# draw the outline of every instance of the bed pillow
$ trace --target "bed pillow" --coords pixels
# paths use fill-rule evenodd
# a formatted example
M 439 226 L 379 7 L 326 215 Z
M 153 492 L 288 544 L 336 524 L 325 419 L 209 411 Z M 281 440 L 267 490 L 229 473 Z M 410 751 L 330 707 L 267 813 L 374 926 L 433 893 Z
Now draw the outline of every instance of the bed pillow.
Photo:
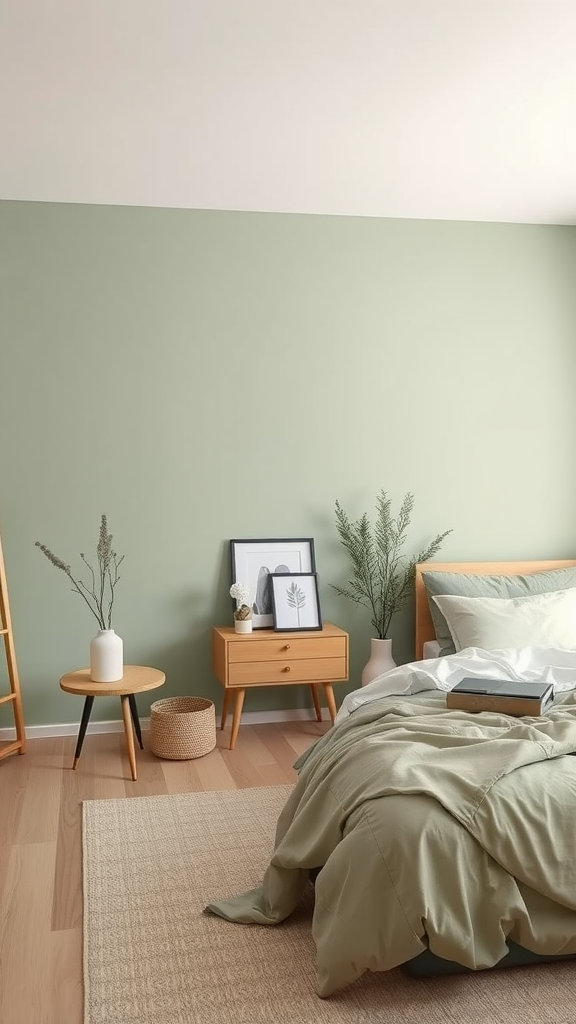
M 489 575 L 426 571 L 422 572 L 422 579 L 427 595 L 436 638 L 440 646 L 440 657 L 456 652 L 447 622 L 439 607 L 432 600 L 432 596 L 455 595 L 470 597 L 491 597 L 510 598 L 528 596 L 555 591 L 563 591 L 570 588 L 576 588 L 576 566 L 519 575 Z
M 576 649 L 576 588 L 528 597 L 514 598 L 489 598 L 446 595 L 433 598 L 448 623 L 456 651 L 471 647 L 493 650 L 508 648 L 537 647 Z

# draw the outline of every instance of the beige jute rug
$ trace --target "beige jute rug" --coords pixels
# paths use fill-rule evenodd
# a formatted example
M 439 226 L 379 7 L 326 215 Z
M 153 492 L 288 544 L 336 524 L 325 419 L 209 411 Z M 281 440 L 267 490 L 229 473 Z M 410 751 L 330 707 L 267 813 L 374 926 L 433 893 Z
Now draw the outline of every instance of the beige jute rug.
M 323 1024 L 571 1024 L 576 1023 L 576 964 L 551 964 L 439 978 L 413 978 L 401 970 L 367 975 L 325 1001 L 315 994 L 315 953 L 310 931 L 311 897 L 286 923 L 273 928 L 232 924 L 202 912 L 208 902 L 258 886 L 272 848 L 276 818 L 291 788 L 281 787 L 91 801 L 83 804 L 85 1024 Z

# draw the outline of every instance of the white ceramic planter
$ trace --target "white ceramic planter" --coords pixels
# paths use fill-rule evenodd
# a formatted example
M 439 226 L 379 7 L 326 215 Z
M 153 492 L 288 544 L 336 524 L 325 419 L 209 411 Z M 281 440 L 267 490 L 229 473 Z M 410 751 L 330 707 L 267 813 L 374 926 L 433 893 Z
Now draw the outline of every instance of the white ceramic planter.
M 235 619 L 234 622 L 235 632 L 240 633 L 252 633 L 252 618 L 248 619 Z
M 361 684 L 366 685 L 380 675 L 397 666 L 392 656 L 392 642 L 390 638 L 383 639 L 371 638 L 371 655 L 362 672 L 361 677 Z
M 99 630 L 97 635 L 90 641 L 90 676 L 92 681 L 106 683 L 120 680 L 123 676 L 123 640 L 111 629 L 106 630 Z

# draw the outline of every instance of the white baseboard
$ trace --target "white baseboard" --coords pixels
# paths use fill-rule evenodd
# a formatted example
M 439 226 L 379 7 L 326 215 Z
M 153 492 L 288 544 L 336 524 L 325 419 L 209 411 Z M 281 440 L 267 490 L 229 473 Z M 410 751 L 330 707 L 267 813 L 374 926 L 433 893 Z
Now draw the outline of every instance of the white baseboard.
M 279 722 L 311 720 L 315 720 L 315 712 L 313 708 L 301 708 L 281 710 L 246 712 L 242 714 L 241 723 L 245 725 L 252 725 Z M 44 725 L 26 726 L 26 735 L 28 739 L 42 738 L 77 735 L 79 726 L 78 722 Z M 124 731 L 123 720 L 110 720 L 99 722 L 90 722 L 87 729 L 87 734 L 98 734 L 120 732 Z M 0 728 L 0 742 L 15 740 L 16 736 L 14 728 Z M 140 722 L 143 731 L 149 730 L 150 718 L 141 718 Z M 322 715 L 324 720 L 329 720 L 328 708 L 322 708 Z

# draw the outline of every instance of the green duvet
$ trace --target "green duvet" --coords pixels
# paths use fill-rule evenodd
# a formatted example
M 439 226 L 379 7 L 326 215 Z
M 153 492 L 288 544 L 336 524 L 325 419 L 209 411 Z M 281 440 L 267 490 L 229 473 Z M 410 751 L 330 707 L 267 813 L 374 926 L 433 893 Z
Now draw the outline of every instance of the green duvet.
M 309 880 L 309 869 L 322 868 L 316 879 L 313 933 L 317 951 L 318 994 L 326 997 L 368 970 L 387 971 L 426 950 L 474 969 L 493 967 L 507 952 L 506 937 L 539 954 L 576 953 L 576 702 L 571 692 L 543 718 L 514 719 L 507 716 L 446 711 L 444 693 L 434 692 L 408 697 L 386 697 L 359 709 L 329 732 L 298 760 L 299 779 L 277 823 L 275 850 L 260 888 L 231 899 L 209 904 L 208 910 L 234 922 L 275 926 L 294 911 Z

